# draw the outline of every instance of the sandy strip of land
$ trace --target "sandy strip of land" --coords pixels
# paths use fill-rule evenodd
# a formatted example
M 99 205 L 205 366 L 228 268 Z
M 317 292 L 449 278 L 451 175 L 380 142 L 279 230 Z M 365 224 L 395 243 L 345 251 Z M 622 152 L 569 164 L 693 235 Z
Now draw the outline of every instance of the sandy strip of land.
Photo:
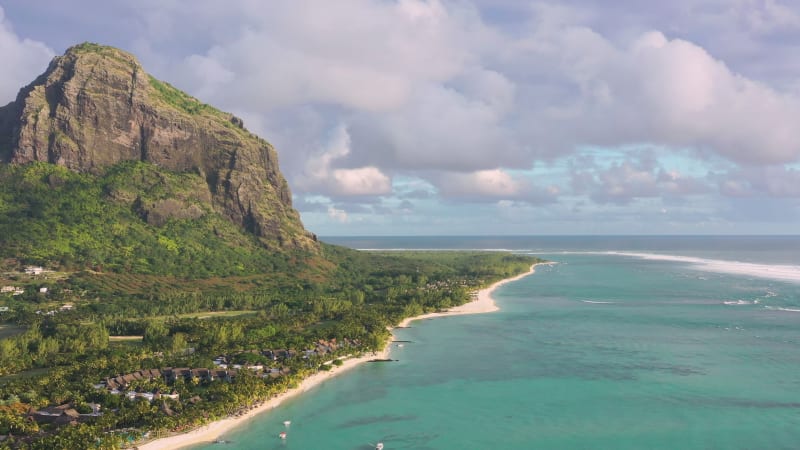
M 534 273 L 537 265 L 544 264 L 552 264 L 548 262 L 546 263 L 533 264 L 528 272 L 509 278 L 501 280 L 493 284 L 486 288 L 479 290 L 474 300 L 465 304 L 451 308 L 446 311 L 430 313 L 425 314 L 404 319 L 397 327 L 404 327 L 408 326 L 410 322 L 418 320 L 449 316 L 457 315 L 486 313 L 498 311 L 499 309 L 491 295 L 494 290 L 507 283 L 518 280 Z
M 223 434 L 241 425 L 258 414 L 274 409 L 284 401 L 311 389 L 325 381 L 365 362 L 375 359 L 388 359 L 391 345 L 387 344 L 383 352 L 354 358 L 345 359 L 343 365 L 334 367 L 329 371 L 319 372 L 304 379 L 299 386 L 269 400 L 238 416 L 226 418 L 188 432 L 158 439 L 137 446 L 141 450 L 159 450 L 176 449 L 198 444 L 211 442 L 217 439 Z M 411 321 L 455 315 L 485 313 L 499 310 L 491 296 L 492 292 L 503 284 L 520 279 L 534 273 L 536 265 L 532 265 L 530 271 L 517 276 L 499 281 L 486 288 L 479 290 L 476 299 L 466 304 L 452 308 L 447 311 L 425 314 L 405 319 L 397 327 L 406 327 Z

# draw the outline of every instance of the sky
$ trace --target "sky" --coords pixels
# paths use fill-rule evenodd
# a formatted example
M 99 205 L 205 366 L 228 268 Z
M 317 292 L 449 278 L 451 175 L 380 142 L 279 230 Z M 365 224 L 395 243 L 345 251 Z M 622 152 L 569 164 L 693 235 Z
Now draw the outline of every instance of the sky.
M 13 100 L 18 90 L 44 71 L 50 59 L 72 45 L 86 41 L 116 46 L 135 54 L 149 73 L 244 119 L 246 127 L 275 145 L 305 227 L 321 235 L 800 234 L 800 15 L 800 2 L 793 0 L 672 0 L 665 2 L 630 0 L 225 0 L 77 0 L 0 0 L 0 105 Z

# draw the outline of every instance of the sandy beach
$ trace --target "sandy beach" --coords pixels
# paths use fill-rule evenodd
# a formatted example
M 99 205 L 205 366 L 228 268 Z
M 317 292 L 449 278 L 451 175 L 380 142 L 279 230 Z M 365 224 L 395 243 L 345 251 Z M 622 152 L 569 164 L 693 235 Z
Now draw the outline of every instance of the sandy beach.
M 375 359 L 388 359 L 391 346 L 388 342 L 382 353 L 365 355 L 360 357 L 345 359 L 343 365 L 333 368 L 329 371 L 317 373 L 304 379 L 299 386 L 273 398 L 239 416 L 226 418 L 188 432 L 158 439 L 137 446 L 142 450 L 158 450 L 177 449 L 197 444 L 212 442 L 228 431 L 245 423 L 257 415 L 275 408 L 288 399 L 312 389 L 327 380 L 351 369 L 362 363 Z M 448 311 L 425 314 L 405 319 L 396 326 L 405 328 L 411 321 L 456 315 L 486 313 L 500 310 L 491 296 L 493 291 L 503 284 L 517 280 L 534 273 L 536 264 L 527 272 L 511 278 L 501 280 L 486 288 L 479 290 L 474 301 L 449 309 Z
M 404 319 L 397 327 L 407 327 L 411 322 L 419 320 L 458 315 L 488 313 L 500 310 L 491 296 L 492 292 L 504 284 L 518 280 L 534 273 L 537 265 L 544 264 L 552 264 L 550 263 L 533 264 L 528 272 L 509 278 L 498 281 L 486 288 L 479 290 L 474 300 L 465 304 L 450 309 L 446 311 L 440 312 L 429 313 Z
M 360 357 L 345 359 L 341 366 L 333 366 L 330 371 L 316 373 L 304 379 L 299 386 L 267 401 L 239 416 L 226 418 L 195 429 L 188 432 L 154 440 L 137 446 L 141 450 L 156 450 L 177 449 L 201 443 L 207 443 L 218 439 L 221 435 L 246 422 L 261 413 L 274 409 L 284 401 L 307 391 L 327 380 L 344 372 L 364 362 L 378 358 L 383 359 L 388 358 L 389 345 L 382 353 L 365 355 Z

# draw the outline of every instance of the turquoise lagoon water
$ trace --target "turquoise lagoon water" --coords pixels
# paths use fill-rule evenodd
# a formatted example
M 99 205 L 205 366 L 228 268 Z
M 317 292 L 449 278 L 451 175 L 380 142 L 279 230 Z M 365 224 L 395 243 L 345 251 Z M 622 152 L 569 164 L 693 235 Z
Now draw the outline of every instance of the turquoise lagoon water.
M 397 333 L 398 339 L 414 341 L 391 350 L 396 362 L 366 364 L 336 378 L 223 436 L 230 444 L 210 444 L 197 448 L 264 449 L 371 449 L 370 443 L 382 441 L 388 449 L 800 449 L 800 237 L 760 238 L 753 237 L 699 238 L 586 238 L 330 238 L 325 240 L 358 248 L 475 248 L 506 249 L 537 254 L 559 264 L 539 267 L 536 274 L 502 287 L 495 294 L 501 312 L 418 321 Z M 284 420 L 292 420 L 286 441 L 278 439 Z

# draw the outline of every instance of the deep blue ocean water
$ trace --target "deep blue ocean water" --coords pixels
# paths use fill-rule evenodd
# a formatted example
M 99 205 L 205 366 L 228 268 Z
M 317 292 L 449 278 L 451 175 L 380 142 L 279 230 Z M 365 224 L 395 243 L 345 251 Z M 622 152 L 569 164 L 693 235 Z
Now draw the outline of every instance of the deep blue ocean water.
M 370 443 L 382 441 L 389 449 L 800 449 L 800 237 L 614 237 L 501 237 L 322 238 L 328 242 L 364 249 L 501 249 L 534 254 L 559 264 L 538 267 L 536 274 L 502 287 L 494 294 L 501 311 L 489 314 L 451 317 L 414 322 L 411 328 L 396 331 L 398 339 L 414 341 L 391 350 L 398 362 L 362 365 L 252 420 L 225 436 L 231 444 L 210 444 L 198 448 L 263 449 L 370 449 Z M 278 439 L 284 420 L 292 420 L 286 441 Z

